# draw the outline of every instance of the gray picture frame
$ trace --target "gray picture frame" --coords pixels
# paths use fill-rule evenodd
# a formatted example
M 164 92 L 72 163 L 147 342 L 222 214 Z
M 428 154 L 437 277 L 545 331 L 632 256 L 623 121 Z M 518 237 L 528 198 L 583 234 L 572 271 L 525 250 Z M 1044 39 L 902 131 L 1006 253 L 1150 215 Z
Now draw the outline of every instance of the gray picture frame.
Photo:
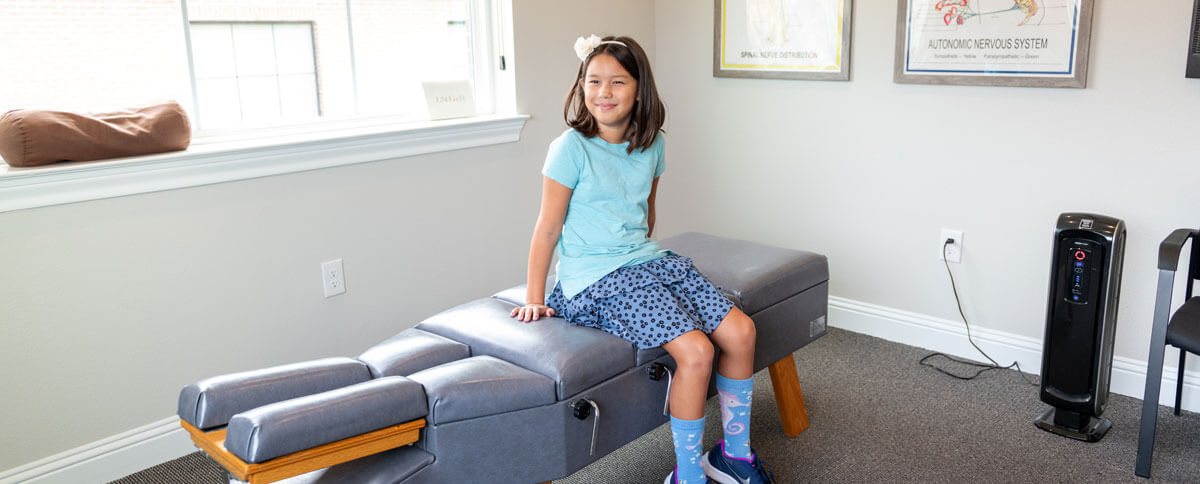
M 727 0 L 714 0 L 713 77 L 800 80 L 844 81 L 850 80 L 850 48 L 853 4 L 855 0 L 829 0 L 842 2 L 839 22 L 840 28 L 840 42 L 837 56 L 839 69 L 835 71 L 795 70 L 762 66 L 762 68 L 724 68 L 722 62 L 724 39 L 723 26 L 725 22 L 724 7 Z
M 1077 17 L 1074 39 L 1075 44 L 1068 75 L 1062 73 L 1018 75 L 1010 72 L 998 71 L 970 71 L 960 75 L 930 72 L 926 73 L 919 72 L 906 68 L 909 62 L 908 41 L 911 27 L 910 5 L 914 0 L 898 0 L 895 48 L 894 83 L 919 84 L 1018 87 L 1086 88 L 1094 0 L 1075 0 Z M 947 68 L 946 72 L 953 72 L 954 68 Z

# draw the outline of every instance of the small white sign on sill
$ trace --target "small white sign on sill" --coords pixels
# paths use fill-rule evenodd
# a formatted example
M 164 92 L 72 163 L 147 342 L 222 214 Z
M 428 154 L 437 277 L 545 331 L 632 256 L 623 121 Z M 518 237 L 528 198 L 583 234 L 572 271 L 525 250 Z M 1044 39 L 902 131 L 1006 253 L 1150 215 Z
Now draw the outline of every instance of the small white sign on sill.
M 455 118 L 468 117 L 476 115 L 476 108 L 473 96 L 473 91 L 469 81 L 461 80 L 457 81 L 426 81 L 422 82 L 430 120 L 438 120 Z

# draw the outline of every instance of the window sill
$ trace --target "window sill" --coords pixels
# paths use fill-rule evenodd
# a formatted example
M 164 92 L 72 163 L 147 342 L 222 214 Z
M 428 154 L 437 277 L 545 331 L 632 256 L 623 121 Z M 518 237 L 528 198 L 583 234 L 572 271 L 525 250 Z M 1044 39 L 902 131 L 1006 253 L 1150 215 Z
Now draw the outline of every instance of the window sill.
M 394 125 L 337 130 L 317 135 L 294 135 L 252 140 L 214 142 L 194 145 L 185 151 L 101 161 L 62 163 L 39 167 L 19 168 L 0 165 L 0 213 L 18 210 L 190 187 L 340 166 L 517 141 L 528 115 L 493 115 L 463 119 L 407 124 L 398 129 Z

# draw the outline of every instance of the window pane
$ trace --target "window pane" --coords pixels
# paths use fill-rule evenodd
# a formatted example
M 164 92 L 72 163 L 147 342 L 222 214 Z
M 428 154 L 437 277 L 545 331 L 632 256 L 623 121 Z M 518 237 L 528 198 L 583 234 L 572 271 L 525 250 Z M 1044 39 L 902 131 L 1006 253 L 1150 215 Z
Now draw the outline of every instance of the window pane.
M 232 77 L 204 79 L 197 79 L 197 90 L 200 98 L 213 101 L 204 106 L 199 113 L 199 125 L 204 126 L 226 126 L 238 124 L 241 119 L 241 109 L 236 78 Z
M 470 51 L 469 4 L 468 0 L 409 0 L 402 2 L 383 0 L 351 0 L 351 6 L 354 34 L 355 61 L 357 66 L 358 105 L 362 114 L 400 114 L 423 118 L 426 112 L 421 82 L 428 80 L 470 80 L 472 75 Z
M 304 49 L 299 46 L 313 46 L 311 24 L 295 23 L 274 25 L 274 34 L 276 49 L 277 70 L 279 74 L 313 74 L 315 70 L 313 49 Z
M 262 125 L 271 124 L 282 119 L 278 83 L 275 76 L 255 76 L 253 77 L 239 77 L 238 82 L 239 95 L 241 99 L 242 113 L 243 120 L 250 124 Z
M 252 23 L 233 24 L 233 44 L 238 76 L 274 75 L 276 70 L 274 38 L 272 24 Z M 296 46 L 297 48 L 311 50 L 311 44 L 303 46 Z
M 186 107 L 190 106 L 191 92 L 180 4 L 178 0 L 110 1 L 99 3 L 92 0 L 39 0 L 35 1 L 0 1 L 0 90 L 0 111 L 23 108 L 47 108 L 88 112 L 130 107 L 172 98 Z
M 198 79 L 205 79 L 217 77 L 236 77 L 237 70 L 234 58 L 233 36 L 231 25 L 227 24 L 192 24 L 191 35 L 193 62 L 195 74 Z
M 278 79 L 279 83 L 280 96 L 283 101 L 281 106 L 282 118 L 287 119 L 315 119 L 319 114 L 317 95 L 314 87 L 316 82 L 314 74 L 292 74 L 290 75 L 280 75 Z

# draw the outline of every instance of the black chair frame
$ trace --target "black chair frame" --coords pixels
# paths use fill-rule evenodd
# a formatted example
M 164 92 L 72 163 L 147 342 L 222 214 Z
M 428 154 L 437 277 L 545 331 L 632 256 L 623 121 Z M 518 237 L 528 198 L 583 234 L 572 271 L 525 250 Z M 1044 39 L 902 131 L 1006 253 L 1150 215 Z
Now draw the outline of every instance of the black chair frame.
M 1167 329 L 1171 315 L 1171 302 L 1179 260 L 1183 247 L 1190 238 L 1192 251 L 1187 276 L 1186 297 L 1193 297 L 1193 281 L 1200 278 L 1200 242 L 1200 230 L 1186 229 L 1177 229 L 1161 242 L 1159 249 L 1158 266 L 1159 274 L 1147 367 L 1147 372 L 1139 434 L 1135 474 L 1142 477 L 1150 477 L 1160 391 L 1167 336 Z M 1187 351 L 1180 348 L 1175 414 L 1178 416 L 1184 370 L 1184 357 Z

